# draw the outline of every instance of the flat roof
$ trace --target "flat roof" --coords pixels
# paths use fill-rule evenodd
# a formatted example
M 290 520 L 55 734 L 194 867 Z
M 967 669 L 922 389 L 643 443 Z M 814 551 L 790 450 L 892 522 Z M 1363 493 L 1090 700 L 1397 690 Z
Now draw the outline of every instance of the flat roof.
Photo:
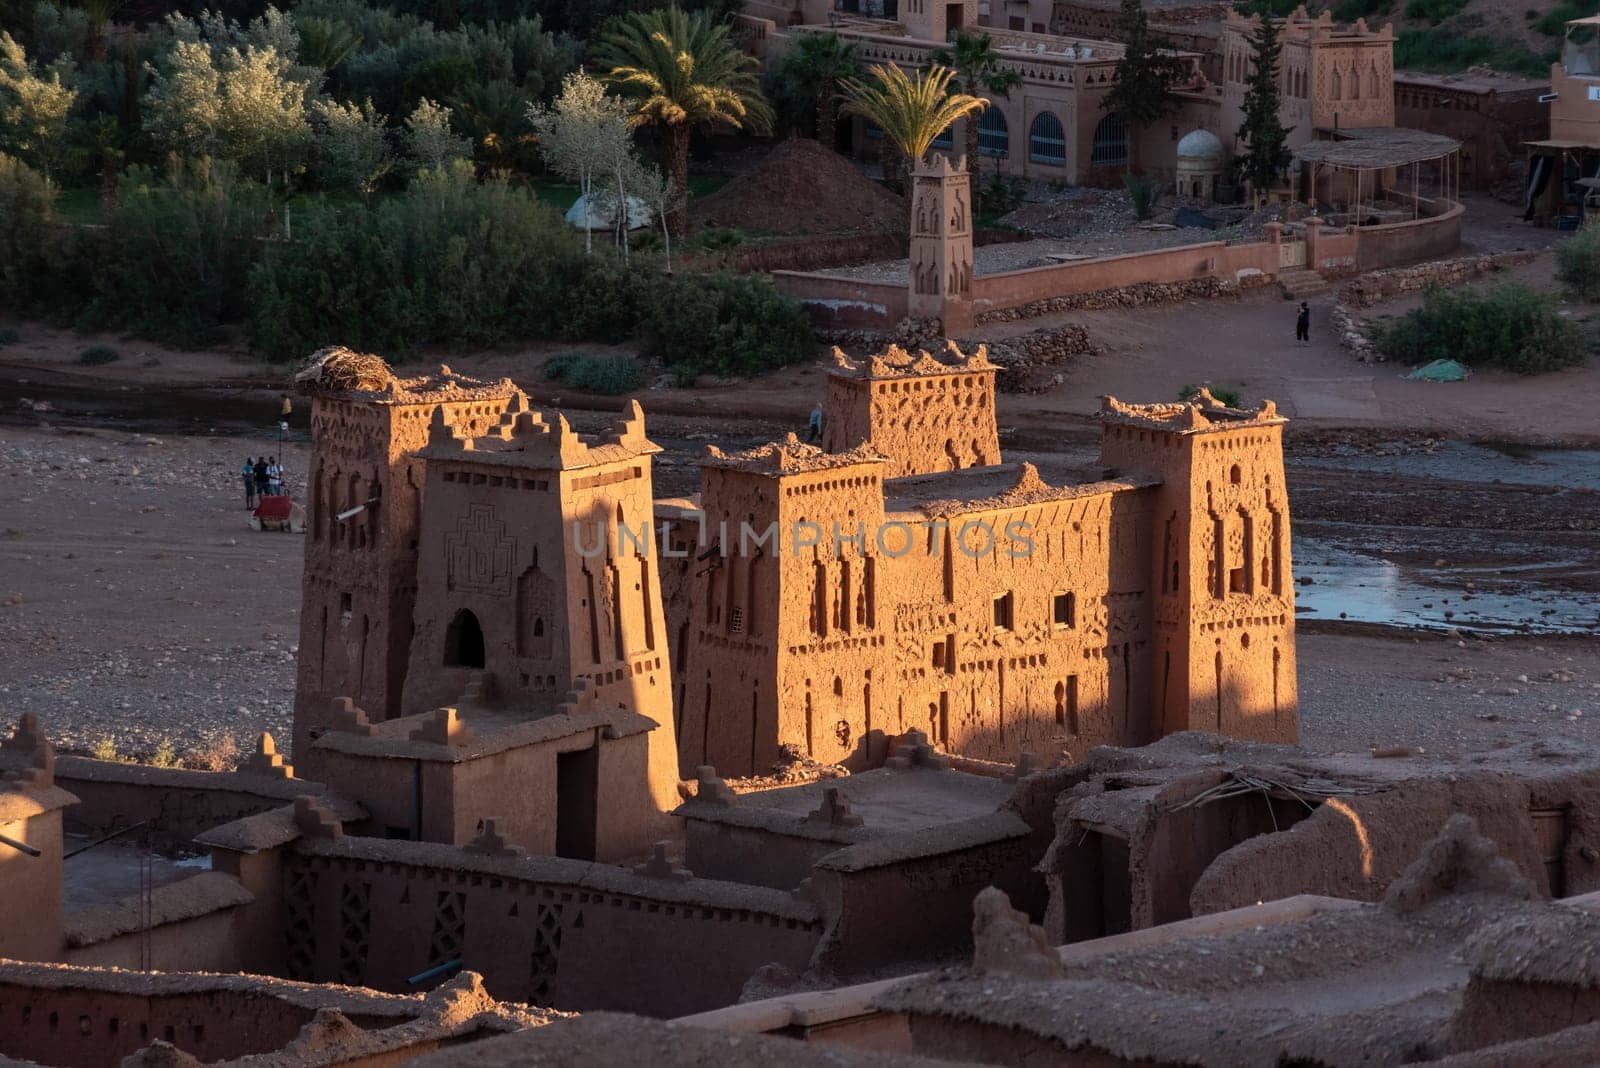
M 1403 70 L 1396 70 L 1393 77 L 1396 84 L 1419 85 L 1446 89 L 1485 92 L 1525 91 L 1538 92 L 1549 89 L 1552 81 L 1548 78 L 1531 78 L 1494 71 L 1443 74 Z
M 1312 140 L 1294 151 L 1295 157 L 1303 161 L 1352 168 L 1380 168 L 1402 166 L 1447 156 L 1460 150 L 1461 142 L 1455 139 L 1419 130 L 1400 128 L 1342 128 L 1334 132 L 1336 140 Z
M 731 804 L 714 804 L 693 799 L 676 809 L 676 814 L 691 819 L 765 831 L 776 834 L 849 844 L 863 843 L 900 835 L 919 834 L 999 812 L 1015 788 L 1002 780 L 948 769 L 918 767 L 909 769 L 881 768 L 840 778 L 824 779 L 789 787 L 737 795 Z M 827 789 L 838 789 L 854 815 L 863 818 L 859 826 L 842 826 L 806 818 L 821 806 Z
M 619 707 L 564 712 L 557 709 L 538 710 L 526 707 L 495 709 L 467 705 L 457 707 L 457 717 L 471 732 L 465 744 L 447 745 L 411 738 L 411 731 L 423 728 L 439 709 L 374 723 L 370 735 L 330 728 L 311 744 L 316 748 L 364 756 L 462 763 L 517 748 L 546 743 L 608 727 L 616 738 L 649 732 L 659 726 L 654 719 Z

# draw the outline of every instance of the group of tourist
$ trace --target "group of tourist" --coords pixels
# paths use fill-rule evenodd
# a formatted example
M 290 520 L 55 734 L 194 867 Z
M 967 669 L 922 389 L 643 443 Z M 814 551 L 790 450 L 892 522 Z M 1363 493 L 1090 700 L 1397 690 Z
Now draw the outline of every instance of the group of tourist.
M 247 508 L 254 509 L 261 497 L 271 495 L 281 495 L 284 490 L 283 483 L 284 473 L 283 468 L 274 457 L 259 457 L 252 461 L 248 456 L 245 460 L 240 472 L 244 486 Z

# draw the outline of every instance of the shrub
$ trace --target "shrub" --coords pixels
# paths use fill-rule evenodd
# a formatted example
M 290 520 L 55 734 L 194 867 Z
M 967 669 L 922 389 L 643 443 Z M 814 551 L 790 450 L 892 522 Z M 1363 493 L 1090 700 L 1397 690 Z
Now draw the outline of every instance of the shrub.
M 21 337 L 20 332 L 13 328 L 0 328 L 0 347 L 17 343 Z
M 590 355 L 579 353 L 568 353 L 554 357 L 545 364 L 544 373 L 548 378 L 578 390 L 612 396 L 625 394 L 637 390 L 641 382 L 641 372 L 637 361 L 631 357 L 616 355 Z
M 90 754 L 93 759 L 109 762 L 124 762 L 124 758 L 118 753 L 114 740 L 109 736 L 103 736 L 93 744 Z
M 173 768 L 178 766 L 178 761 L 174 746 L 169 740 L 163 739 L 145 763 L 158 768 Z
M 1161 184 L 1156 178 L 1127 174 L 1124 177 L 1124 184 L 1132 200 L 1137 220 L 1143 221 L 1149 219 L 1160 196 L 1162 188 Z
M 231 167 L 203 162 L 175 167 L 162 177 L 145 168 L 131 168 L 119 185 L 117 205 L 91 276 L 97 295 L 83 325 L 114 325 L 179 347 L 200 347 L 215 340 L 224 324 L 242 321 L 254 301 L 248 283 L 252 267 L 260 257 L 271 214 L 269 196 L 261 186 L 238 178 Z
M 78 363 L 86 365 L 102 365 L 112 363 L 120 359 L 120 353 L 114 348 L 104 345 L 96 345 L 83 349 L 78 356 Z
M 585 275 L 576 238 L 554 210 L 502 180 L 474 181 L 470 164 L 461 163 L 445 172 L 424 172 L 402 195 L 370 204 L 342 205 L 316 201 L 297 219 L 294 242 L 273 245 L 253 273 L 254 308 L 247 328 L 253 345 L 271 358 L 298 357 L 334 340 L 364 350 L 401 353 L 436 340 L 490 345 L 517 337 L 556 337 L 575 311 L 564 302 L 580 299 L 570 284 Z M 611 294 L 599 288 L 581 299 L 604 304 Z
M 1406 363 L 1418 364 L 1449 358 L 1473 367 L 1497 367 L 1527 375 L 1577 365 L 1586 358 L 1584 337 L 1578 325 L 1560 314 L 1554 298 L 1521 284 L 1507 283 L 1482 291 L 1471 289 L 1448 290 L 1435 285 L 1424 293 L 1423 306 L 1395 320 L 1375 324 L 1371 334 L 1379 350 Z
M 1487 65 L 1504 72 L 1547 78 L 1554 53 L 1536 54 L 1514 39 L 1463 33 L 1447 27 L 1430 27 L 1425 29 L 1404 29 L 1397 36 L 1394 48 L 1395 68 L 1434 73 L 1451 73 L 1461 71 L 1475 65 Z
M 1206 386 L 1213 397 L 1227 407 L 1235 408 L 1239 407 L 1241 396 L 1239 391 L 1225 387 L 1213 386 Z M 1199 394 L 1202 387 L 1190 384 L 1182 387 L 1179 393 L 1179 401 L 1187 401 Z
M 645 353 L 673 365 L 680 382 L 697 374 L 742 375 L 756 374 L 810 358 L 815 352 L 815 339 L 801 305 L 777 292 L 765 277 L 721 273 L 712 275 L 681 275 L 661 280 L 652 288 L 644 328 Z
M 1556 247 L 1557 279 L 1578 298 L 1587 301 L 1600 300 L 1600 225 L 1587 224 L 1573 236 Z
M 38 311 L 54 293 L 50 284 L 50 244 L 58 225 L 54 205 L 57 190 L 46 178 L 12 157 L 0 153 L 0 304 L 15 312 Z

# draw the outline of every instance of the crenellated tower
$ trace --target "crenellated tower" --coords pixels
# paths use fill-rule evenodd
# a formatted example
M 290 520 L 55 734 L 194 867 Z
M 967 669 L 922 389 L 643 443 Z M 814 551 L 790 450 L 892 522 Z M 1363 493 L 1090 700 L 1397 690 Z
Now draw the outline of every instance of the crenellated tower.
M 1153 494 L 1150 595 L 1155 635 L 1151 698 L 1159 734 L 1199 729 L 1241 738 L 1280 742 L 1296 742 L 1298 728 L 1289 519 L 1282 451 L 1283 420 L 1270 400 L 1255 412 L 1227 407 L 1203 390 L 1194 400 L 1183 404 L 1127 405 L 1107 396 L 1102 405 L 1102 463 L 1121 472 L 1146 472 L 1161 479 Z
M 311 736 L 327 724 L 333 698 L 349 696 L 376 720 L 400 715 L 417 587 L 417 553 L 424 492 L 424 467 L 416 454 L 427 442 L 431 425 L 440 422 L 467 435 L 481 434 L 495 423 L 518 392 L 509 380 L 487 383 L 459 376 L 444 367 L 436 374 L 398 380 L 381 359 L 338 348 L 319 351 L 297 381 L 312 397 L 312 439 L 293 746 L 296 758 L 305 753 Z
M 651 791 L 664 810 L 675 806 L 678 775 L 667 645 L 652 520 L 652 457 L 661 449 L 646 437 L 643 413 L 635 400 L 607 432 L 590 437 L 572 430 L 564 416 L 533 411 L 520 392 L 509 399 L 499 420 L 479 435 L 459 431 L 438 411 L 418 458 L 425 464 L 427 508 L 420 525 L 418 583 L 402 709 L 408 714 L 463 701 L 512 710 L 552 702 L 581 686 L 601 705 L 635 711 L 657 722 L 649 741 Z

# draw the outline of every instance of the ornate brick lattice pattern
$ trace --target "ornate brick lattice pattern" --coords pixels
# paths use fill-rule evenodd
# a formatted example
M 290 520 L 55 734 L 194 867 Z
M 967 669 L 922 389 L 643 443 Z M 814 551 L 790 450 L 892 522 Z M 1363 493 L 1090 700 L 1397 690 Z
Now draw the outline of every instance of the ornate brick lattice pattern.
M 430 948 L 429 966 L 434 967 L 459 958 L 465 940 L 466 926 L 465 893 L 460 891 L 439 891 L 436 896 L 435 918 Z
M 370 900 L 372 887 L 370 882 L 345 883 L 341 886 L 339 968 L 340 982 L 351 985 L 361 985 L 364 979 L 370 940 L 371 918 Z
M 531 961 L 530 988 L 529 999 L 532 1004 L 542 1007 L 549 1007 L 553 1003 L 559 960 L 562 909 L 560 905 L 540 905 L 538 910 Z
M 288 965 L 289 978 L 310 982 L 314 977 L 315 947 L 315 901 L 317 885 L 317 873 L 303 870 L 291 870 L 286 894 Z

